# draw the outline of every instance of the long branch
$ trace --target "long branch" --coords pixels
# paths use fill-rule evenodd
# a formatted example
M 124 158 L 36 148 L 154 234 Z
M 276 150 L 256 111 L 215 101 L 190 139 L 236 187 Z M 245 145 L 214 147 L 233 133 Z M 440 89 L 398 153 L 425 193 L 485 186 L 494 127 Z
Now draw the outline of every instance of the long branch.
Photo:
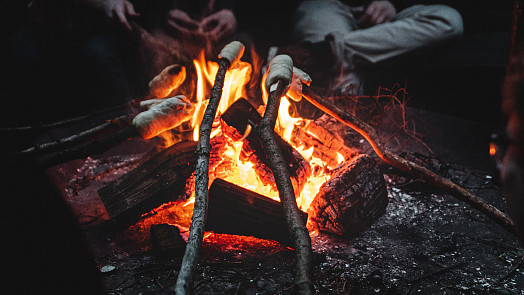
M 203 117 L 199 132 L 199 139 L 196 152 L 197 156 L 196 169 L 195 192 L 195 202 L 189 238 L 176 284 L 175 289 L 175 294 L 190 294 L 193 288 L 196 265 L 199 260 L 205 226 L 205 222 L 207 211 L 207 204 L 209 180 L 210 140 L 210 135 L 213 123 L 221 97 L 226 73 L 230 63 L 228 59 L 222 58 L 219 61 L 219 67 L 212 90 L 211 96 Z
M 102 153 L 110 148 L 122 143 L 131 138 L 139 135 L 133 126 L 128 126 L 113 132 L 112 132 L 94 140 L 92 140 L 86 143 L 63 150 L 47 154 L 37 157 L 42 166 L 48 168 L 48 167 L 75 159 L 83 158 L 95 154 Z M 24 156 L 23 154 L 19 154 L 20 156 Z
M 266 109 L 263 118 L 256 128 L 257 135 L 259 136 L 263 144 L 264 151 L 268 158 L 271 169 L 273 172 L 287 223 L 289 232 L 291 234 L 295 249 L 296 256 L 295 285 L 297 289 L 297 294 L 312 294 L 311 269 L 311 240 L 307 229 L 299 213 L 292 184 L 289 173 L 287 169 L 287 164 L 279 148 L 275 135 L 274 130 L 280 102 L 280 98 L 285 94 L 286 86 L 282 81 L 278 81 L 276 90 L 270 92 Z
M 39 155 L 55 151 L 64 150 L 74 145 L 84 143 L 87 141 L 92 140 L 110 132 L 119 130 L 124 129 L 125 122 L 129 120 L 129 115 L 124 115 L 108 121 L 101 124 L 92 128 L 73 135 L 50 142 L 42 144 L 39 144 L 25 150 L 18 152 L 22 155 Z
M 509 231 L 514 234 L 516 233 L 516 227 L 513 221 L 505 214 L 495 207 L 487 203 L 481 198 L 449 180 L 438 175 L 423 167 L 405 159 L 390 151 L 382 142 L 374 128 L 357 118 L 337 107 L 308 88 L 304 87 L 303 94 L 306 99 L 315 106 L 356 131 L 364 137 L 370 144 L 375 152 L 383 161 L 400 170 L 406 172 L 427 182 L 449 193 L 453 196 L 467 203 L 476 209 L 483 213 Z

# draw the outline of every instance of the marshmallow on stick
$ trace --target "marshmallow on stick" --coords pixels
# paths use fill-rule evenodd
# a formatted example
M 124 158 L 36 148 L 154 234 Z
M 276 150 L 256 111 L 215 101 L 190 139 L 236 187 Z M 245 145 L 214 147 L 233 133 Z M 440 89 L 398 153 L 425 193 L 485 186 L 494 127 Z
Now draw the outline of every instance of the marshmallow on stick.
M 230 66 L 234 66 L 236 62 L 238 62 L 244 53 L 245 47 L 241 42 L 237 41 L 232 41 L 223 48 L 219 54 L 219 58 L 222 58 L 226 59 L 230 62 Z
M 182 94 L 177 96 L 165 99 L 158 103 L 158 100 L 146 101 L 142 102 L 141 106 L 143 105 L 149 109 L 137 115 L 133 120 L 133 125 L 141 136 L 145 139 L 150 139 L 167 130 L 175 128 L 191 118 L 194 107 Z
M 286 86 L 286 92 L 292 80 L 293 72 L 293 62 L 291 58 L 287 55 L 277 55 L 271 60 L 268 71 L 267 76 L 265 83 L 265 86 L 268 92 L 271 92 L 271 87 L 279 81 L 283 81 Z
M 302 96 L 303 84 L 310 86 L 312 80 L 308 74 L 301 70 L 295 67 L 293 67 L 293 75 L 289 90 L 287 91 L 286 96 L 297 102 L 301 100 Z
M 165 68 L 156 76 L 150 81 L 149 86 L 149 92 L 151 97 L 160 98 L 166 97 L 171 94 L 172 91 L 176 89 L 185 81 L 186 75 L 186 68 L 177 64 L 169 66 Z

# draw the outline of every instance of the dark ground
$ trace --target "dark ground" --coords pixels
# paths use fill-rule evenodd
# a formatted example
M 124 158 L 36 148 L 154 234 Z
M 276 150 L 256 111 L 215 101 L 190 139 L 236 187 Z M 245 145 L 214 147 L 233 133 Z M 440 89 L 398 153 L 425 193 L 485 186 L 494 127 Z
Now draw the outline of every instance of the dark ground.
M 369 228 L 353 239 L 343 239 L 323 234 L 313 236 L 315 290 L 320 294 L 524 294 L 524 251 L 512 235 L 469 206 L 419 181 L 412 179 L 381 163 L 388 188 L 389 202 L 386 213 Z M 145 142 L 133 141 L 106 153 L 101 159 L 92 158 L 74 161 L 55 167 L 50 170 L 84 228 L 102 274 L 108 294 L 171 294 L 182 257 L 162 257 L 154 253 L 149 242 L 131 241 L 123 229 L 113 227 L 98 196 L 96 190 L 134 167 L 133 162 L 149 147 Z M 433 153 L 429 158 L 426 147 L 402 133 L 389 142 L 389 146 L 405 152 L 405 156 L 419 160 L 505 211 L 503 196 L 497 184 L 497 173 L 487 152 L 492 126 L 420 110 L 408 108 L 407 118 L 415 127 Z M 204 244 L 195 290 L 196 294 L 292 294 L 294 255 L 291 250 L 275 242 L 241 238 L 225 235 L 212 235 Z M 384 118 L 381 133 L 386 139 L 396 128 Z M 115 268 L 107 272 L 107 265 Z
M 524 294 L 524 251 L 513 236 L 478 212 L 461 202 L 418 181 L 412 179 L 385 165 L 380 165 L 388 186 L 389 203 L 386 213 L 360 235 L 349 240 L 322 234 L 313 237 L 315 290 L 321 294 Z M 501 1 L 496 4 L 473 1 L 447 1 L 459 7 L 465 18 L 466 39 L 442 59 L 436 58 L 433 63 L 406 69 L 393 64 L 370 84 L 389 85 L 407 82 L 410 99 L 407 119 L 434 153 L 429 155 L 427 148 L 402 134 L 399 140 L 388 140 L 389 144 L 409 157 L 418 159 L 445 176 L 451 178 L 506 212 L 503 195 L 498 185 L 498 173 L 488 155 L 489 135 L 501 128 L 499 87 L 503 77 L 508 50 L 511 1 Z M 133 242 L 126 237 L 124 230 L 111 224 L 96 190 L 135 167 L 134 162 L 151 147 L 138 139 L 96 157 L 73 161 L 54 167 L 48 171 L 80 223 L 103 279 L 107 294 L 171 294 L 181 262 L 181 257 L 162 257 L 153 253 L 148 242 Z M 195 288 L 195 294 L 290 294 L 293 280 L 293 252 L 277 243 L 223 235 L 210 237 L 205 243 Z M 47 269 L 58 269 L 63 261 L 54 261 L 50 255 L 43 270 L 33 275 L 41 275 Z M 15 284 L 13 294 L 23 293 L 23 286 L 35 281 L 30 275 L 24 275 L 22 284 Z M 395 133 L 395 125 L 385 122 L 381 129 L 384 139 Z M 36 220 L 34 230 L 45 232 L 44 224 Z M 16 211 L 6 216 L 18 216 Z M 14 217 L 12 221 L 25 222 Z

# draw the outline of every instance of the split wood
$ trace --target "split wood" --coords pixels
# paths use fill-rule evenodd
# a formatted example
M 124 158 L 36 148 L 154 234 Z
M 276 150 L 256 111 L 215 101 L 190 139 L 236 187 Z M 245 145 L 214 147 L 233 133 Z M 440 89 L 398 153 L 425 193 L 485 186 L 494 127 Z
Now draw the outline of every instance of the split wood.
M 361 120 L 337 107 L 329 101 L 321 97 L 313 91 L 304 85 L 303 95 L 310 103 L 347 126 L 353 129 L 365 138 L 369 143 L 377 155 L 386 163 L 400 170 L 408 173 L 451 194 L 453 196 L 465 202 L 489 217 L 511 233 L 516 234 L 516 225 L 508 216 L 495 207 L 487 203 L 481 198 L 449 180 L 438 175 L 422 166 L 407 160 L 390 151 L 382 142 L 375 129 Z
M 296 257 L 295 276 L 295 285 L 297 294 L 313 294 L 311 275 L 311 240 L 307 229 L 300 214 L 296 201 L 293 187 L 287 167 L 287 164 L 281 152 L 274 133 L 274 130 L 280 102 L 280 98 L 284 95 L 287 87 L 282 81 L 278 81 L 276 90 L 270 92 L 265 112 L 261 122 L 256 126 L 255 131 L 260 138 L 274 175 L 289 232 L 291 235 L 291 240 L 294 244 Z
M 209 101 L 203 117 L 199 132 L 199 139 L 196 152 L 197 156 L 196 166 L 195 195 L 195 201 L 192 220 L 189 237 L 175 288 L 175 293 L 179 295 L 192 293 L 196 266 L 198 262 L 203 239 L 207 209 L 207 205 L 209 182 L 210 139 L 210 135 L 213 123 L 221 97 L 226 73 L 230 65 L 230 61 L 224 58 L 218 60 L 219 68 L 214 83 Z

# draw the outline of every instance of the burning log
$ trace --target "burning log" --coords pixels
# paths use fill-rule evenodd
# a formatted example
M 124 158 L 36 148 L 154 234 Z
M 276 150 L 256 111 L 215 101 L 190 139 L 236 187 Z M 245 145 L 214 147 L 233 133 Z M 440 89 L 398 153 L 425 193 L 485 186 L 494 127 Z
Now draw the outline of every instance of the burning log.
M 308 88 L 304 87 L 303 95 L 308 101 L 321 110 L 335 118 L 342 123 L 353 129 L 363 136 L 370 144 L 375 152 L 383 161 L 400 170 L 406 172 L 427 182 L 449 193 L 453 196 L 467 203 L 487 216 L 499 224 L 513 234 L 517 232 L 516 225 L 508 216 L 492 205 L 487 203 L 481 198 L 449 180 L 438 175 L 422 166 L 402 158 L 388 149 L 382 142 L 375 129 L 364 122 L 337 107 Z
M 289 244 L 291 242 L 290 237 L 286 228 L 281 225 L 285 223 L 284 215 L 281 203 L 254 192 L 225 181 L 221 179 L 215 179 L 212 184 L 209 191 L 209 210 L 206 225 L 206 230 L 221 233 L 249 236 L 266 239 L 275 240 L 284 244 Z M 307 221 L 307 214 L 301 211 L 300 213 L 304 226 Z
M 146 160 L 135 169 L 111 183 L 98 190 L 100 196 L 111 219 L 118 223 L 126 223 L 145 213 L 167 201 L 171 201 L 174 196 L 178 196 L 177 192 L 182 192 L 185 186 L 186 181 L 194 171 L 196 159 L 195 153 L 196 147 L 196 142 L 181 142 L 170 147 L 158 153 Z
M 303 125 L 294 127 L 292 139 L 297 146 L 303 146 L 307 149 L 314 146 L 313 153 L 316 157 L 326 160 L 328 166 L 335 167 L 338 165 L 338 160 L 339 156 L 345 155 L 345 161 L 358 155 L 359 151 L 356 149 L 352 149 L 346 146 L 344 140 L 339 136 L 335 135 L 316 123 L 315 121 L 307 120 Z
M 318 193 L 312 202 L 308 211 L 310 218 L 309 222 L 317 229 L 339 235 L 352 237 L 369 225 L 384 213 L 388 202 L 386 186 L 383 176 L 378 169 L 374 160 L 366 155 L 359 155 L 352 160 L 347 162 L 342 166 L 337 168 L 329 181 L 323 184 Z
M 262 142 L 265 153 L 269 155 L 268 159 L 276 181 L 289 232 L 292 238 L 297 260 L 295 270 L 295 285 L 297 294 L 313 294 L 311 275 L 311 241 L 308 230 L 302 223 L 293 188 L 287 168 L 286 163 L 279 148 L 274 132 L 281 97 L 285 94 L 291 81 L 293 69 L 291 58 L 289 56 L 281 55 L 275 57 L 271 62 L 266 81 L 266 87 L 269 93 L 268 104 L 263 118 L 256 128 L 256 131 Z
M 200 126 L 199 139 L 197 146 L 196 178 L 195 183 L 195 202 L 192 220 L 188 242 L 175 288 L 175 294 L 190 294 L 193 287 L 195 269 L 199 258 L 204 232 L 207 207 L 207 203 L 209 179 L 210 139 L 212 126 L 221 97 L 226 73 L 229 67 L 238 61 L 244 52 L 244 45 L 237 41 L 233 41 L 222 50 L 219 56 L 219 67 L 211 93 L 210 99 Z
M 228 108 L 228 109 L 221 117 L 222 126 L 225 134 L 234 140 L 239 140 L 243 138 L 245 133 L 250 133 L 244 140 L 242 147 L 241 160 L 255 163 L 255 171 L 263 183 L 267 185 L 275 185 L 275 180 L 272 172 L 269 166 L 269 161 L 264 151 L 260 140 L 255 133 L 251 133 L 249 122 L 257 124 L 261 121 L 262 117 L 248 101 L 244 99 L 240 99 Z M 276 140 L 285 160 L 288 164 L 287 168 L 292 180 L 295 191 L 298 195 L 311 173 L 311 169 L 308 162 L 287 142 L 275 133 Z

